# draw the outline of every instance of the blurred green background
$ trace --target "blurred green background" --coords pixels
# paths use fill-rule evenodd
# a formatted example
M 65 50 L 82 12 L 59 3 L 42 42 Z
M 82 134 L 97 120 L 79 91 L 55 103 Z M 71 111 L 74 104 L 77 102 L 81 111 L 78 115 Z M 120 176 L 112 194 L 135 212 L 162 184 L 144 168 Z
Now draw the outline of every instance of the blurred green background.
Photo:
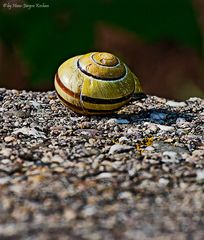
M 124 60 L 141 80 L 145 92 L 169 98 L 185 99 L 191 96 L 204 96 L 203 33 L 204 28 L 202 19 L 204 8 L 202 1 L 180 0 L 97 0 L 56 0 L 10 1 L 2 0 L 0 8 L 0 87 L 35 90 L 44 90 L 53 89 L 53 81 L 54 75 L 59 65 L 70 57 L 92 51 L 107 51 L 115 54 Z

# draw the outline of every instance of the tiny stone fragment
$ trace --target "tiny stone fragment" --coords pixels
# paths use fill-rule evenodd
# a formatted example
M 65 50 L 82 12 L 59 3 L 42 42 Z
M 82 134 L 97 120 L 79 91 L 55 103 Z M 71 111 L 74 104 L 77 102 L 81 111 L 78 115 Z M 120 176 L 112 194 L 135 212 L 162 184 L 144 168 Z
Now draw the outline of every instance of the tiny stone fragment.
M 109 154 L 113 154 L 116 153 L 129 151 L 133 149 L 134 149 L 134 147 L 126 145 L 116 144 L 112 146 L 111 147 L 109 151 Z
M 125 119 L 118 119 L 115 121 L 119 124 L 128 124 L 129 122 L 129 120 Z
M 165 131 L 173 131 L 174 129 L 174 127 L 170 126 L 163 125 L 157 124 L 157 126 L 160 130 Z
M 197 170 L 197 176 L 196 180 L 199 181 L 204 181 L 204 170 Z
M 13 134 L 16 134 L 21 133 L 26 135 L 33 136 L 37 138 L 40 137 L 45 138 L 45 135 L 41 132 L 40 132 L 33 128 L 21 127 L 23 128 L 20 128 L 14 131 Z
M 167 100 L 166 105 L 167 105 L 171 107 L 185 107 L 186 105 L 186 103 L 184 102 L 168 101 Z
M 167 151 L 163 152 L 163 157 L 162 161 L 165 162 L 167 162 L 172 163 L 177 162 L 177 153 L 172 151 Z
M 5 142 L 7 143 L 11 142 L 15 140 L 15 137 L 11 136 L 6 136 L 4 139 Z

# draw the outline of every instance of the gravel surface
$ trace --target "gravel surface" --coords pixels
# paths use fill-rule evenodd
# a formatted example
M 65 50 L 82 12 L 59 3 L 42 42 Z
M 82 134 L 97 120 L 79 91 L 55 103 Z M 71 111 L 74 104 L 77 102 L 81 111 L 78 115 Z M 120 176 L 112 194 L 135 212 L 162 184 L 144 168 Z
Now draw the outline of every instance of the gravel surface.
M 187 239 L 204 240 L 204 100 L 195 97 L 182 102 L 176 102 L 153 96 L 149 96 L 145 99 L 138 101 L 133 100 L 118 112 L 109 116 L 79 116 L 71 112 L 63 106 L 57 98 L 54 92 L 34 92 L 0 89 L 0 239 L 25 239 L 52 240 L 83 239 L 98 240 L 103 239 L 112 240 L 135 239 L 180 240 Z

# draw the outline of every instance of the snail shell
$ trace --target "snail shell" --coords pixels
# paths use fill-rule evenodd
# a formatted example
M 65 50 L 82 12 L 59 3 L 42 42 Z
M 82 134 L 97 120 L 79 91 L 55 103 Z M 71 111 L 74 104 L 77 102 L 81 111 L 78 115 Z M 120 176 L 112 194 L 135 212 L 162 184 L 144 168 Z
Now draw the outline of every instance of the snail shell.
M 112 54 L 104 52 L 95 52 L 77 56 L 67 60 L 59 67 L 55 77 L 55 86 L 57 94 L 63 104 L 75 112 L 87 115 L 112 113 L 113 111 L 117 110 L 130 100 L 134 93 L 138 94 L 142 92 L 140 83 L 138 79 L 122 61 Z

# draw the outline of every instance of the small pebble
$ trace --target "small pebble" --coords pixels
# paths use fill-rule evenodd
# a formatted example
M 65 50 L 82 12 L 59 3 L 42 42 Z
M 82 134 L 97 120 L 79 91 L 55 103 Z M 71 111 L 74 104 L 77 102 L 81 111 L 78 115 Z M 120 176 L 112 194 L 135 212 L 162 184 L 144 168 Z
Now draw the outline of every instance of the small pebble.
M 116 119 L 116 123 L 121 124 L 126 124 L 130 123 L 130 121 L 126 119 Z
M 159 185 L 163 187 L 167 186 L 169 184 L 169 180 L 164 178 L 160 178 L 159 181 Z
M 30 102 L 34 108 L 39 109 L 40 109 L 40 105 L 41 107 L 40 103 L 39 103 L 36 101 L 30 101 Z
M 108 124 L 112 125 L 116 124 L 117 119 L 116 118 L 112 118 L 108 120 L 107 123 Z
M 36 138 L 40 137 L 45 138 L 45 137 L 44 133 L 41 132 L 36 130 L 35 128 L 31 128 L 23 127 L 18 129 L 14 131 L 13 130 L 13 134 L 16 134 L 21 133 L 27 135 L 32 136 Z
M 132 129 L 128 129 L 127 131 L 127 135 L 131 135 L 135 133 L 134 132 Z
M 186 103 L 184 102 L 168 101 L 167 100 L 166 105 L 167 105 L 171 107 L 185 107 L 186 105 Z
M 4 139 L 5 142 L 7 143 L 11 142 L 15 140 L 15 137 L 10 136 L 6 136 Z
M 157 124 L 157 126 L 160 130 L 165 131 L 174 131 L 174 127 L 170 126 L 163 125 Z
M 100 174 L 96 176 L 96 179 L 101 179 L 108 178 L 112 178 L 112 174 L 108 172 L 102 172 L 104 173 L 100 173 Z
M 118 141 L 120 142 L 118 143 L 126 142 L 130 140 L 126 137 L 124 136 L 122 137 L 120 137 Z
M 113 154 L 116 153 L 129 151 L 133 149 L 134 149 L 134 147 L 126 145 L 116 144 L 112 146 L 111 147 L 109 151 L 109 154 Z
M 11 178 L 9 177 L 0 177 L 0 186 L 3 185 L 8 184 L 10 182 Z
M 197 172 L 197 175 L 196 180 L 200 182 L 200 181 L 204 181 L 204 170 L 197 170 L 196 174 Z
M 64 214 L 65 215 L 63 215 L 66 220 L 69 221 L 70 221 L 76 218 L 76 214 L 75 211 L 74 211 L 71 209 L 65 209 Z
M 154 149 L 154 147 L 150 146 L 148 146 L 144 149 L 147 151 L 153 151 Z
M 132 193 L 127 191 L 119 193 L 118 198 L 121 199 L 131 199 L 132 197 Z
M 172 151 L 166 151 L 164 152 L 163 153 L 163 157 L 162 161 L 166 163 L 169 163 L 167 162 L 172 163 L 177 162 L 177 153 Z
M 159 112 L 161 113 L 158 112 L 158 114 L 156 111 L 155 113 L 151 113 L 150 116 L 151 119 L 157 121 L 164 121 L 166 118 L 166 114 L 164 113 Z

